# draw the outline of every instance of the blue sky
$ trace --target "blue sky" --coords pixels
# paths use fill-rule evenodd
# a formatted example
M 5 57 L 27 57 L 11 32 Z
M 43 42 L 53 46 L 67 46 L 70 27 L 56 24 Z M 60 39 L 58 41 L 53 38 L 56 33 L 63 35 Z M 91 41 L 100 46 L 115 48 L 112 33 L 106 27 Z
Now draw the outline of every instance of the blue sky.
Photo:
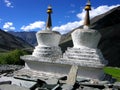
M 51 5 L 53 9 L 52 17 L 53 29 L 54 30 L 58 31 L 62 34 L 66 33 L 75 28 L 83 24 L 83 20 L 85 15 L 85 11 L 83 9 L 87 1 L 88 0 L 0 0 L 0 28 L 6 31 L 37 31 L 45 29 L 45 25 L 47 18 L 47 14 L 46 12 L 48 5 Z M 91 18 L 92 18 L 97 15 L 101 14 L 115 7 L 120 6 L 120 0 L 91 0 L 92 8 L 91 14 Z

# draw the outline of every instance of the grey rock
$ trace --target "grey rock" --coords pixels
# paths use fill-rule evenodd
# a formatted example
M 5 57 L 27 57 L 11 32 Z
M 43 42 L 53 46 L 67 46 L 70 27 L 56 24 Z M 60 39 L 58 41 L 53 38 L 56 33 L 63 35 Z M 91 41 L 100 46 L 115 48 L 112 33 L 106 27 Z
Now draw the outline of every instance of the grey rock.
M 101 89 L 90 87 L 85 87 L 87 86 L 83 87 L 83 89 L 81 90 L 99 90 Z
M 118 89 L 106 88 L 104 89 L 102 90 L 118 90 Z
M 76 81 L 77 74 L 78 66 L 74 65 L 72 65 L 72 66 L 69 73 L 66 83 L 72 85 L 74 85 Z
M 41 88 L 39 87 L 34 90 L 49 90 L 46 88 Z
M 0 85 L 7 84 L 11 84 L 13 82 L 9 81 L 0 81 Z
M 106 87 L 104 85 L 98 84 L 85 83 L 78 83 L 82 86 L 95 88 L 96 88 L 100 89 L 98 88 L 103 89 Z
M 23 66 L 17 65 L 11 65 L 5 64 L 7 65 L 0 65 L 0 73 L 3 73 L 13 71 L 18 70 L 23 68 Z
M 103 80 L 106 81 L 110 81 L 108 82 L 113 83 L 117 80 L 113 78 L 112 77 L 112 76 L 108 74 L 105 74 L 105 76 Z
M 36 84 L 31 87 L 30 89 L 33 90 L 55 90 L 61 85 L 57 84 L 58 83 L 58 79 L 54 79 L 42 80 L 38 79 Z
M 30 90 L 30 89 L 23 87 L 22 87 L 15 85 L 0 85 L 0 90 Z
M 52 90 L 56 90 L 60 85 L 59 84 L 55 86 Z
M 12 77 L 2 77 L 1 76 L 0 81 L 5 81 L 3 82 L 7 81 L 11 81 L 12 83 L 11 82 L 12 86 L 14 83 L 15 85 L 24 87 L 29 88 L 33 86 L 36 82 L 28 81 L 17 79 L 16 79 Z M 16 88 L 16 90 L 17 90 L 17 89 Z
M 49 80 L 45 80 L 46 84 L 53 85 L 57 84 L 58 83 L 58 79 L 47 79 Z
M 109 81 L 99 81 L 99 84 L 105 85 L 103 84 L 109 84 Z
M 80 82 L 89 82 L 91 80 L 84 78 L 77 78 L 77 81 Z
M 120 82 L 115 82 L 113 85 L 114 88 L 120 89 Z
M 69 84 L 65 84 L 61 87 L 62 89 L 63 90 L 72 90 L 73 88 L 73 86 Z

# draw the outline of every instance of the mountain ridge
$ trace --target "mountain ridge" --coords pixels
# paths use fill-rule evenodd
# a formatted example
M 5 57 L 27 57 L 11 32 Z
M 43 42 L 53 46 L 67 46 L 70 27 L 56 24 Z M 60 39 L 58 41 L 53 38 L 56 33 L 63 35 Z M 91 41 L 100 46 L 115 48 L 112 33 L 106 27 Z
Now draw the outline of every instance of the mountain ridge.
M 32 32 L 7 32 L 17 37 L 20 37 L 21 38 L 33 46 L 36 46 L 37 44 L 36 36 L 36 32 L 34 31 L 30 31 Z
M 22 38 L 16 37 L 6 32 L 1 29 L 0 30 L 0 51 L 8 51 L 16 49 L 21 49 L 30 48 L 34 48 L 24 40 L 20 39 Z

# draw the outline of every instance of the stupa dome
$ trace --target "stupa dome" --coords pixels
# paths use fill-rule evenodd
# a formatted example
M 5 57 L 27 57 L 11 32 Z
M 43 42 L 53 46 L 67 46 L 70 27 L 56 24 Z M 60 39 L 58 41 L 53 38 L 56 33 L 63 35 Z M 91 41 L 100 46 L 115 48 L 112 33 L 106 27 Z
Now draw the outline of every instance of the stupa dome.
M 97 46 L 101 37 L 100 33 L 98 31 L 91 29 L 79 29 L 75 30 L 72 34 L 72 38 L 73 42 L 75 48 L 79 48 L 86 47 L 93 48 L 97 48 Z
M 58 46 L 59 42 L 61 38 L 61 36 L 59 32 L 48 30 L 43 30 L 41 31 L 40 31 L 36 33 L 37 41 L 39 46 Z

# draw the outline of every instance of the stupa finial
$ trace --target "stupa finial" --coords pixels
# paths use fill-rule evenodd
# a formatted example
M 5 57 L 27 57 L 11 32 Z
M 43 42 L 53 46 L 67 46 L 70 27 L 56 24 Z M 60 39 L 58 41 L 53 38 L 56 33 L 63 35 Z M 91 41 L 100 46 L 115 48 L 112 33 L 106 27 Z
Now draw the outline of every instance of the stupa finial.
M 47 30 L 51 30 L 52 26 L 51 14 L 52 12 L 52 8 L 49 4 L 47 11 L 48 15 L 48 18 L 46 24 L 46 28 Z
M 89 27 L 90 23 L 90 19 L 89 12 L 91 9 L 91 5 L 90 0 L 88 0 L 88 1 L 85 7 L 86 14 L 84 22 L 84 26 L 85 26 Z

